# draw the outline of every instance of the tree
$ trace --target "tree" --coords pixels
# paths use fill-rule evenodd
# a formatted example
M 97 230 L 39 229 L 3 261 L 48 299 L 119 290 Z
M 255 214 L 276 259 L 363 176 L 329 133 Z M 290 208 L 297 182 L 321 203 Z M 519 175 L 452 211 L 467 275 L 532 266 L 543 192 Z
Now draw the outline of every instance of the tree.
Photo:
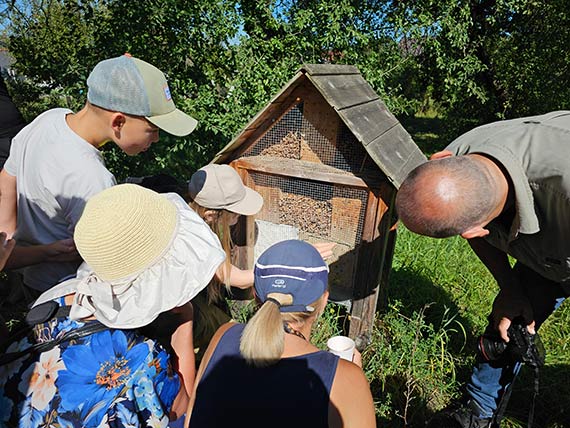
M 403 58 L 398 43 L 380 28 L 379 2 L 342 1 L 218 1 L 150 0 L 146 2 L 127 2 L 120 0 L 81 1 L 55 0 L 44 2 L 37 0 L 22 0 L 9 6 L 10 25 L 6 27 L 8 49 L 16 59 L 15 68 L 24 79 L 12 83 L 20 87 L 18 101 L 29 119 L 50 106 L 80 107 L 85 101 L 85 80 L 90 69 L 101 59 L 119 55 L 127 51 L 154 64 L 167 74 L 177 105 L 197 118 L 200 123 L 199 129 L 185 139 L 163 138 L 164 142 L 143 157 L 129 158 L 114 150 L 106 153 L 107 161 L 116 175 L 142 174 L 167 169 L 178 176 L 187 177 L 224 145 L 290 78 L 303 62 L 355 63 L 395 111 L 402 111 L 411 106 L 409 95 L 400 93 L 403 87 L 412 87 L 398 80 L 398 72 L 410 59 Z
M 565 29 L 569 19 L 566 2 L 559 0 L 551 2 L 531 0 L 415 0 L 392 3 L 391 16 L 409 37 L 417 42 L 421 49 L 420 62 L 428 66 L 430 86 L 434 88 L 433 96 L 440 102 L 449 121 L 449 134 L 455 135 L 475 125 L 499 119 L 542 113 L 552 110 L 568 108 L 569 53 L 568 48 L 569 37 Z
M 4 0 L 2 9 L 5 18 L 4 43 L 16 60 L 15 68 L 21 78 L 11 82 L 15 99 L 28 119 L 49 107 L 64 106 L 77 109 L 85 102 L 85 80 L 90 69 L 100 60 L 127 52 L 155 64 L 167 74 L 177 105 L 197 118 L 200 124 L 194 133 L 182 140 L 163 135 L 163 143 L 141 157 L 129 158 L 112 149 L 106 155 L 109 165 L 118 177 L 166 170 L 185 179 L 232 138 L 292 76 L 302 63 L 329 63 L 355 64 L 394 114 L 413 114 L 427 104 L 438 106 L 440 114 L 445 115 L 449 138 L 482 122 L 568 107 L 568 36 L 564 30 L 569 19 L 564 0 L 541 1 L 535 0 L 266 0 L 262 1 L 244 0 L 151 0 L 144 2 L 117 0 L 72 1 L 68 0 Z

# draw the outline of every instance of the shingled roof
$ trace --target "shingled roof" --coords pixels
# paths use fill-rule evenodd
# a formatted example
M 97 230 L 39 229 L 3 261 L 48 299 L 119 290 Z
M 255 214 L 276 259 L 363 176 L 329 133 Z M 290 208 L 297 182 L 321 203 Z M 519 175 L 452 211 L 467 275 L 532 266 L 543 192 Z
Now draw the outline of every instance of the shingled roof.
M 214 157 L 212 163 L 225 163 L 258 128 L 267 128 L 267 121 L 272 119 L 273 113 L 281 110 L 284 102 L 296 87 L 308 79 L 336 112 L 356 138 L 363 146 L 368 154 L 397 189 L 412 169 L 426 161 L 425 157 L 407 132 L 364 78 L 355 66 L 326 64 L 307 64 L 302 66 L 296 74 L 282 89 L 243 129 L 235 138 Z

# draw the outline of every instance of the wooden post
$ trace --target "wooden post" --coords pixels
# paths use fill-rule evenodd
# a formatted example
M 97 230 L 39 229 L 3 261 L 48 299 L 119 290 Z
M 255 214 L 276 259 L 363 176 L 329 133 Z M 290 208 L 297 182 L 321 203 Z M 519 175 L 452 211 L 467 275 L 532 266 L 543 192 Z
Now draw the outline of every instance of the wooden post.
M 351 312 L 349 336 L 355 340 L 358 349 L 362 350 L 369 344 L 380 290 L 386 287 L 391 266 L 394 239 L 389 226 L 393 212 L 393 199 L 395 192 L 391 196 L 387 205 L 380 196 L 383 192 L 376 193 L 371 190 L 368 205 L 362 242 L 359 249 L 355 283 L 354 297 Z M 383 185 L 382 190 L 386 191 L 388 187 Z

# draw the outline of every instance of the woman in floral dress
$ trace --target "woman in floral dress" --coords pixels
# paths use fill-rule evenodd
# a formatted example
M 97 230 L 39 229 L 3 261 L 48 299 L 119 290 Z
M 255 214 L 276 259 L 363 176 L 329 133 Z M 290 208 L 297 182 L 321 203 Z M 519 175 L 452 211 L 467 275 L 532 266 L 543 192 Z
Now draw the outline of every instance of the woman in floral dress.
M 184 413 L 188 402 L 188 391 L 192 391 L 195 372 L 192 339 L 192 309 L 190 300 L 207 285 L 224 258 L 218 239 L 204 222 L 189 208 L 182 198 L 174 194 L 162 195 L 132 184 L 124 184 L 107 189 L 89 200 L 73 235 L 76 245 L 85 262 L 79 269 L 76 278 L 64 282 L 42 294 L 33 307 L 57 304 L 61 309 L 53 316 L 35 326 L 33 333 L 10 345 L 4 352 L 8 354 L 25 350 L 33 344 L 59 339 L 70 332 L 81 332 L 88 326 L 100 326 L 97 332 L 62 342 L 42 352 L 33 352 L 0 366 L 0 426 L 37 427 L 164 427 Z M 166 342 L 141 333 L 141 329 L 166 317 L 176 320 Z

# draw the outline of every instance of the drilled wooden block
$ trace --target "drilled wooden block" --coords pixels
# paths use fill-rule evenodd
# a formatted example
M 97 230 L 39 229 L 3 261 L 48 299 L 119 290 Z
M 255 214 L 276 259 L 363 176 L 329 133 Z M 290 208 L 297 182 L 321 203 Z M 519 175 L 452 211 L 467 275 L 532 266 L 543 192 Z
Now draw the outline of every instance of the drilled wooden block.
M 331 232 L 331 238 L 338 242 L 342 242 L 353 247 L 361 239 L 358 235 L 359 223 L 363 206 L 363 202 L 359 199 L 334 196 L 331 201 L 332 209 Z

